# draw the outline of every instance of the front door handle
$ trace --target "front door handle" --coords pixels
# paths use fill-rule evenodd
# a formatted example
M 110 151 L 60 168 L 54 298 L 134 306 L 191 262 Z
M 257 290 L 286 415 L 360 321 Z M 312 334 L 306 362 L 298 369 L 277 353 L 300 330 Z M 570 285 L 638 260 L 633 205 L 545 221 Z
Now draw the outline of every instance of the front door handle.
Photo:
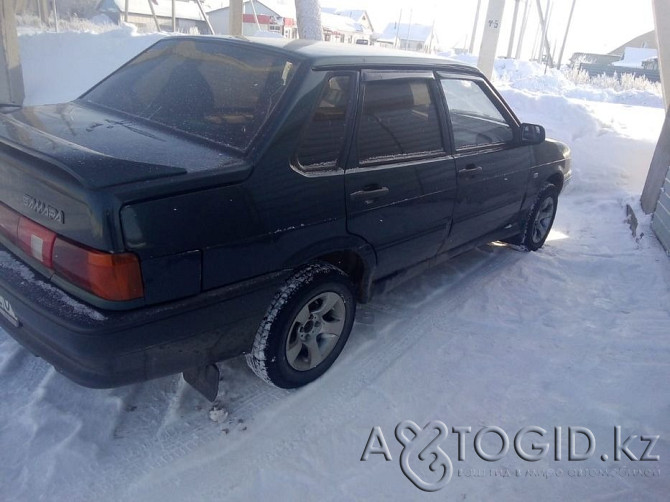
M 386 196 L 389 192 L 389 188 L 387 187 L 376 185 L 371 185 L 373 186 L 368 186 L 359 191 L 354 192 L 350 194 L 351 201 L 363 201 L 368 204 L 372 203 L 376 199 Z
M 468 164 L 465 168 L 458 171 L 459 177 L 464 178 L 473 178 L 481 174 L 482 174 L 483 170 L 481 166 L 478 166 L 474 164 Z

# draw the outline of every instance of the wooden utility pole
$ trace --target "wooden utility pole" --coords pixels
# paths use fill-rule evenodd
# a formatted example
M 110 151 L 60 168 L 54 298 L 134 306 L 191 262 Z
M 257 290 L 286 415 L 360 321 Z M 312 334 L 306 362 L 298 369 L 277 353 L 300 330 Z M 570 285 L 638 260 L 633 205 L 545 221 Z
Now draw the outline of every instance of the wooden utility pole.
M 515 0 L 515 5 L 514 9 L 512 26 L 511 31 L 508 47 L 507 58 L 511 58 L 512 56 L 513 49 L 516 36 L 516 30 L 517 22 L 519 11 L 519 5 L 521 0 Z
M 540 63 L 545 49 L 547 54 L 547 61 L 548 65 L 553 67 L 553 62 L 551 54 L 551 47 L 548 36 L 548 24 L 549 20 L 548 18 L 549 12 L 547 12 L 547 19 L 542 10 L 541 4 L 541 0 L 536 0 L 537 7 L 541 25 L 542 27 L 542 35 L 540 55 Z M 550 0 L 547 0 L 547 11 L 549 11 Z
M 157 31 L 161 33 L 161 28 L 157 17 L 155 11 L 152 0 L 147 0 L 150 10 L 156 26 Z
M 576 0 L 573 0 L 568 20 L 564 37 L 563 41 L 559 55 L 557 64 L 557 68 L 560 69 L 566 45 L 571 24 L 576 3 Z
M 24 98 L 24 86 L 23 79 L 16 28 L 15 5 L 13 0 L 3 0 L 0 3 L 0 103 L 4 103 L 22 105 Z
M 530 0 L 525 0 L 525 4 L 522 24 L 519 36 L 519 39 L 517 43 L 517 48 L 515 56 L 516 59 L 520 59 L 524 40 L 528 22 L 529 12 Z
M 482 0 L 478 0 L 473 28 L 471 36 L 469 51 L 470 54 L 474 54 L 475 40 L 478 26 L 479 22 L 479 18 Z
M 48 0 L 37 0 L 38 14 L 41 20 L 44 24 L 49 25 L 49 13 Z M 2 3 L 4 4 L 8 3 L 12 5 L 13 1 L 2 0 Z
M 195 0 L 197 5 L 198 5 L 200 12 L 208 28 L 210 34 L 214 35 L 214 30 L 212 26 L 208 16 L 205 11 L 202 4 L 201 0 Z M 241 23 L 240 25 L 240 30 L 241 28 Z

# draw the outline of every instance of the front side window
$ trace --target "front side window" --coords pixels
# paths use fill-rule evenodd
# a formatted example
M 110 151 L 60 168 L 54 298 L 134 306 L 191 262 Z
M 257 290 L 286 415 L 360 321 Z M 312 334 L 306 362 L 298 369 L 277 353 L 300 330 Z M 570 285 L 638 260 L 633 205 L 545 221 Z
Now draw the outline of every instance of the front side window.
M 434 153 L 444 151 L 440 122 L 430 86 L 430 81 L 423 79 L 399 79 L 366 82 L 364 89 L 362 111 L 358 132 L 357 143 L 359 162 L 363 163 Z
M 347 127 L 347 112 L 349 105 L 351 93 L 351 76 L 334 76 L 327 81 L 314 114 L 306 129 L 297 157 L 302 170 L 311 171 L 327 169 L 336 167 L 346 137 Z
M 465 79 L 442 79 L 441 83 L 446 99 L 453 128 L 454 141 L 456 149 L 461 149 L 511 142 L 514 136 L 512 128 L 484 90 L 476 81 Z
M 182 131 L 200 136 L 241 150 L 245 149 L 276 106 L 295 73 L 296 65 L 282 56 L 242 46 L 217 42 L 173 39 L 159 42 L 118 70 L 83 96 L 83 100 Z

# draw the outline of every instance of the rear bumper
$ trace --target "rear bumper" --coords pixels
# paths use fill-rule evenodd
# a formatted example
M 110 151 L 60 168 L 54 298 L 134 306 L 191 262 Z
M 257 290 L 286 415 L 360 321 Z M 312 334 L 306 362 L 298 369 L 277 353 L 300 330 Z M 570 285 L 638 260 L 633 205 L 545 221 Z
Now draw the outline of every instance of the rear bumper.
M 99 388 L 114 387 L 176 373 L 236 356 L 250 350 L 255 333 L 275 293 L 288 274 L 276 273 L 208 292 L 186 299 L 125 312 L 100 310 L 80 302 L 36 275 L 0 245 L 0 296 L 14 313 L 18 322 L 14 322 L 6 315 L 0 316 L 0 327 L 32 352 L 48 361 L 60 372 L 81 385 Z

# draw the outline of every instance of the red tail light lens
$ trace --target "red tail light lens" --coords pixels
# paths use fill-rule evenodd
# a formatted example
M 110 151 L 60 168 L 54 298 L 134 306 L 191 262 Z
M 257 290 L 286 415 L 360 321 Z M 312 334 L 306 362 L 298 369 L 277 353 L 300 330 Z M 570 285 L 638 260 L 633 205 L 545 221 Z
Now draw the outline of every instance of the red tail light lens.
M 16 213 L 0 203 L 0 233 L 16 245 L 17 236 L 17 232 L 20 216 Z
M 136 299 L 143 297 L 143 283 L 138 258 L 133 254 L 110 254 L 81 247 L 57 238 L 53 247 L 53 267 L 56 273 L 76 285 L 104 299 L 115 301 L 120 301 Z
M 56 233 L 20 215 L 2 204 L 0 204 L 0 234 L 28 255 L 73 284 L 103 299 L 114 301 L 126 301 L 140 298 L 144 295 L 141 270 L 138 258 L 132 253 L 114 254 L 102 252 L 71 243 L 58 237 Z

